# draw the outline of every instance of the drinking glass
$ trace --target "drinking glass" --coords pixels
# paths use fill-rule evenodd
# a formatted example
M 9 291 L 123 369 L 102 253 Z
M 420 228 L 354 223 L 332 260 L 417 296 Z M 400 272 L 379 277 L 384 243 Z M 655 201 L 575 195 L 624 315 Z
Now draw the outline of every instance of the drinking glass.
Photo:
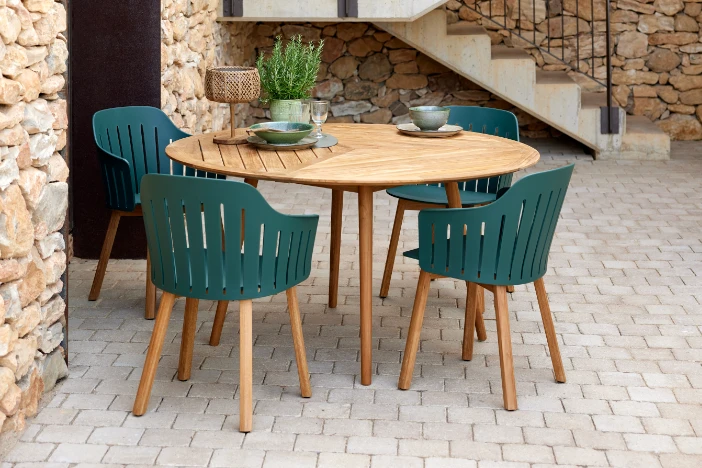
M 314 137 L 320 139 L 323 137 L 322 128 L 322 124 L 327 120 L 329 109 L 329 101 L 311 101 L 311 117 L 312 121 L 316 124 L 317 128 Z

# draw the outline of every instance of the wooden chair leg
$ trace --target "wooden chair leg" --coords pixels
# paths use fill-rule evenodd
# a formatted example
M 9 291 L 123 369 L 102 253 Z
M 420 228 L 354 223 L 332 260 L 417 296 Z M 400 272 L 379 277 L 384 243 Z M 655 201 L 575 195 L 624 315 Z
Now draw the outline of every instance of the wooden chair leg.
M 121 216 L 117 211 L 112 211 L 100 256 L 89 295 L 89 300 L 94 301 L 98 299 L 106 271 L 107 266 L 117 231 Z
M 517 410 L 516 384 L 514 372 L 509 316 L 506 288 L 505 286 L 494 286 L 494 299 L 496 315 L 498 340 L 504 405 L 506 410 Z
M 155 318 L 156 306 L 156 289 L 155 285 L 151 282 L 151 263 L 150 254 L 147 248 L 146 285 L 145 304 L 145 318 L 151 320 Z
M 485 311 L 485 289 L 479 286 L 478 285 L 477 292 L 477 311 L 482 315 Z
M 308 398 L 312 396 L 309 373 L 307 363 L 306 353 L 297 294 L 296 287 L 291 287 L 286 291 L 294 348 L 302 397 Z
M 229 301 L 218 301 L 216 311 L 214 322 L 209 342 L 210 346 L 217 346 L 219 345 L 228 307 Z
M 409 329 L 398 384 L 398 388 L 405 390 L 410 389 L 415 364 L 425 310 L 430 284 L 431 275 L 423 270 L 422 270 L 419 277 Z
M 538 301 L 546 336 L 555 376 L 556 381 L 562 383 L 566 383 L 566 376 L 562 361 L 554 325 L 543 279 L 542 277 L 534 282 Z
M 506 291 L 509 293 L 514 293 L 515 290 L 513 285 L 508 285 L 510 286 L 506 286 Z
M 332 190 L 331 227 L 330 264 L 330 272 L 328 298 L 328 304 L 331 309 L 337 307 L 338 299 L 338 289 L 340 261 L 341 239 L 342 231 L 343 209 L 343 200 L 344 192 L 341 190 Z
M 399 200 L 394 220 L 392 232 L 386 260 L 385 268 L 381 285 L 380 297 L 385 298 L 388 294 L 393 271 L 395 258 L 399 241 L 405 209 L 405 204 L 404 200 Z
M 484 320 L 483 313 L 479 313 L 476 309 L 475 320 L 475 325 L 477 336 L 479 341 L 487 341 L 487 335 Z
M 132 412 L 136 416 L 141 416 L 146 412 L 157 368 L 160 358 L 173 307 L 175 301 L 175 297 L 172 293 L 164 292 L 162 296 L 156 320 L 154 326 L 139 385 Z
M 243 300 L 239 302 L 240 314 L 240 328 L 239 332 L 240 342 L 240 384 L 239 388 L 240 408 L 240 432 L 250 432 L 252 429 L 252 335 L 252 300 Z
M 467 294 L 465 310 L 465 318 L 462 353 L 462 360 L 472 360 L 474 340 L 474 332 L 477 316 L 483 316 L 477 310 L 478 287 L 475 283 L 467 282 Z
M 190 379 L 192 364 L 194 343 L 197 325 L 197 320 L 199 300 L 190 298 L 186 298 L 182 336 L 180 351 L 178 371 L 178 379 L 182 381 L 186 381 Z

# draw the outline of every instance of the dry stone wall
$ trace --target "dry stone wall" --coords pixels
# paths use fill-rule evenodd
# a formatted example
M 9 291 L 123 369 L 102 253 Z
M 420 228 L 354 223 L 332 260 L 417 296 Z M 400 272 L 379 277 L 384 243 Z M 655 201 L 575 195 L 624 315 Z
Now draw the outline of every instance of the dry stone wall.
M 612 54 L 614 98 L 630 114 L 647 116 L 675 140 L 702 140 L 702 37 L 699 32 L 702 21 L 702 4 L 697 0 L 611 0 Z M 487 29 L 494 45 L 501 44 L 523 48 L 534 56 L 537 66 L 545 70 L 569 70 L 568 66 L 493 23 L 482 18 L 475 10 L 489 16 L 490 8 L 497 22 L 522 31 L 522 36 L 546 49 L 549 44 L 547 33 L 550 37 L 550 50 L 556 56 L 603 81 L 606 77 L 605 58 L 607 53 L 605 31 L 606 0 L 595 0 L 592 8 L 590 0 L 522 0 L 521 4 L 515 0 L 502 1 L 450 0 L 446 5 L 449 24 L 463 21 L 480 24 Z M 570 74 L 586 89 L 603 91 L 602 87 L 576 73 Z
M 68 200 L 68 167 L 60 153 L 66 145 L 67 115 L 66 101 L 63 96 L 67 58 L 66 29 L 66 10 L 62 2 L 51 0 L 0 0 L 0 424 L 3 432 L 23 430 L 26 417 L 36 414 L 39 396 L 67 374 L 61 343 L 64 335 L 64 301 L 59 294 L 63 288 L 61 277 L 66 267 L 65 241 L 60 230 L 64 223 Z
M 161 5 L 161 34 L 162 38 L 161 65 L 161 107 L 179 128 L 190 133 L 199 133 L 221 128 L 222 111 L 218 104 L 209 102 L 205 97 L 204 80 L 206 68 L 221 62 L 222 40 L 221 27 L 216 21 L 218 0 L 162 0 Z

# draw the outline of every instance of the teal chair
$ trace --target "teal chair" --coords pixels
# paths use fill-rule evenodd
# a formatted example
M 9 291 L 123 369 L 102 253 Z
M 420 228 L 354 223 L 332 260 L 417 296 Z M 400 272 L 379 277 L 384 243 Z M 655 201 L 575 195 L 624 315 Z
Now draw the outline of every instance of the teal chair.
M 387 297 L 390 285 L 405 210 L 418 210 L 440 206 L 449 206 L 445 189 L 441 184 L 426 184 L 395 187 L 387 190 L 388 194 L 399 199 L 392 231 L 390 243 L 381 286 L 380 297 Z M 512 140 L 519 141 L 519 128 L 516 116 L 510 112 L 502 110 L 482 107 L 460 106 L 449 106 L 450 114 L 448 123 L 462 126 L 465 130 L 498 136 Z M 469 206 L 483 205 L 495 201 L 498 192 L 510 186 L 512 179 L 512 174 L 495 177 L 465 181 L 459 184 L 461 200 L 464 207 Z
M 178 374 L 179 380 L 187 380 L 190 376 L 199 299 L 223 302 L 239 300 L 240 370 L 240 431 L 249 433 L 252 423 L 252 300 L 286 291 L 302 397 L 310 397 L 311 393 L 296 290 L 296 286 L 309 277 L 318 219 L 316 215 L 292 216 L 276 212 L 255 188 L 240 182 L 189 178 L 150 174 L 142 177 L 141 198 L 149 252 L 151 257 L 150 279 L 163 292 L 132 413 L 141 416 L 146 410 L 176 295 L 186 297 L 185 311 Z M 218 307 L 212 334 L 219 339 L 226 312 Z
M 98 299 L 121 216 L 142 216 L 140 193 L 140 183 L 143 176 L 150 173 L 170 174 L 212 178 L 225 178 L 214 174 L 192 169 L 170 160 L 165 153 L 166 146 L 171 142 L 190 136 L 176 127 L 164 112 L 157 108 L 141 106 L 106 109 L 95 113 L 93 119 L 93 129 L 95 142 L 97 146 L 100 170 L 105 190 L 107 208 L 111 210 L 111 215 L 97 268 L 89 295 L 89 300 L 93 301 Z M 146 293 L 146 318 L 153 319 L 155 311 L 156 291 L 147 278 Z M 150 260 L 147 255 L 147 269 Z
M 465 316 L 462 357 L 465 361 L 472 359 L 474 334 L 472 324 L 476 321 L 478 285 L 494 293 L 504 407 L 508 410 L 517 410 L 517 404 L 506 286 L 534 283 L 556 380 L 562 383 L 566 380 L 543 279 L 547 269 L 548 254 L 574 166 L 570 165 L 558 169 L 542 172 L 524 177 L 491 204 L 474 208 L 422 210 L 419 215 L 419 248 L 405 253 L 407 257 L 418 259 L 421 270 L 398 385 L 400 389 L 408 389 L 411 383 L 430 282 L 432 278 L 447 277 L 466 281 L 468 287 Z

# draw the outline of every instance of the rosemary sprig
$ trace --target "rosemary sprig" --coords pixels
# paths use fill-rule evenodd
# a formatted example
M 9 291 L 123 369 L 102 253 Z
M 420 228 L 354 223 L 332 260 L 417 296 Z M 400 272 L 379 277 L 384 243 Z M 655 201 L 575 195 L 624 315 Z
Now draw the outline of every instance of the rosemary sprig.
M 302 44 L 302 39 L 300 35 L 292 37 L 284 48 L 282 38 L 278 35 L 270 57 L 266 58 L 262 52 L 257 59 L 257 65 L 261 81 L 261 87 L 264 93 L 262 101 L 281 100 L 306 99 L 310 97 L 310 92 L 315 85 L 321 61 L 321 54 L 324 43 L 323 39 L 316 47 L 312 42 L 306 45 Z

